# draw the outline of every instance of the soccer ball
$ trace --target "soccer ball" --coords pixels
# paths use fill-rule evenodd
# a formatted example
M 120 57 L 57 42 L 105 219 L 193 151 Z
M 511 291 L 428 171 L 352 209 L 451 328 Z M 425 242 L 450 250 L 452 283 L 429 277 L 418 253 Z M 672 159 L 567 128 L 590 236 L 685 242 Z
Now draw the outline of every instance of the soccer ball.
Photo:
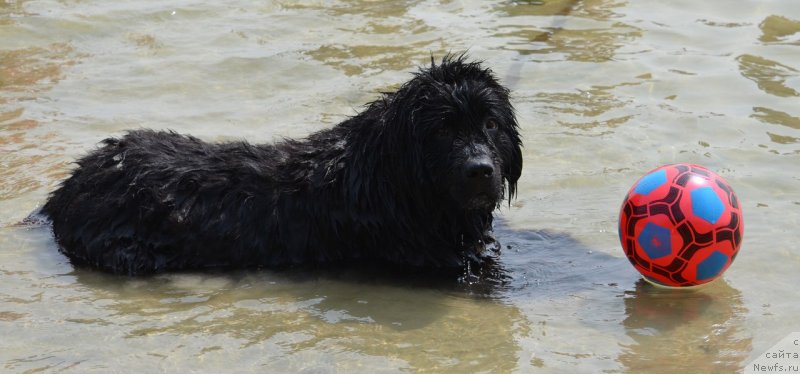
M 743 234 L 742 212 L 739 200 L 730 185 L 720 176 L 701 166 L 689 164 L 674 164 L 658 168 L 645 175 L 630 189 L 621 207 L 619 222 L 619 237 L 627 258 L 646 280 L 657 285 L 672 287 L 685 287 L 701 285 L 718 278 L 731 264 L 738 254 Z

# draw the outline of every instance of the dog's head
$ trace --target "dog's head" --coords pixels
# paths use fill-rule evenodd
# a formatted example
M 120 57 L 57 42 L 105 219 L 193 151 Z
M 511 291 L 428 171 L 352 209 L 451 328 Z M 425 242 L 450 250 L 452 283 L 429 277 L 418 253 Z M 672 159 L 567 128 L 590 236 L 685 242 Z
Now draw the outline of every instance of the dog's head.
M 448 56 L 437 65 L 433 60 L 429 67 L 421 69 L 412 79 L 384 100 L 384 134 L 393 137 L 392 146 L 397 163 L 396 168 L 412 169 L 414 184 L 420 188 L 430 188 L 434 193 L 436 198 L 448 201 L 462 210 L 489 212 L 495 209 L 504 197 L 507 185 L 508 197 L 513 197 L 522 168 L 521 143 L 513 108 L 509 100 L 509 91 L 498 83 L 492 72 L 476 62 L 466 62 L 463 56 Z M 402 154 L 415 156 L 411 160 Z

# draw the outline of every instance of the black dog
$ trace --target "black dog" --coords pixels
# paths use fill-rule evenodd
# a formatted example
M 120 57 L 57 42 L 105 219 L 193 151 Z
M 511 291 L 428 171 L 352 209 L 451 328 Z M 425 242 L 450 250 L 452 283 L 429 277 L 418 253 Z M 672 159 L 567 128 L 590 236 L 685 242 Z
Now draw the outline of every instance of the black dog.
M 521 143 L 508 91 L 497 82 L 491 71 L 461 57 L 447 56 L 440 63 L 421 70 L 395 92 L 385 94 L 360 113 L 329 129 L 317 132 L 302 140 L 288 140 L 272 145 L 254 145 L 243 142 L 212 144 L 176 133 L 135 130 L 120 138 L 105 139 L 102 147 L 79 160 L 77 169 L 51 196 L 42 211 L 52 220 L 54 233 L 62 251 L 76 264 L 85 264 L 115 273 L 140 274 L 170 270 L 221 267 L 277 267 L 295 265 L 382 264 L 441 269 L 486 263 L 494 258 L 493 249 L 499 247 L 491 236 L 492 215 L 507 191 L 513 197 L 522 166 Z

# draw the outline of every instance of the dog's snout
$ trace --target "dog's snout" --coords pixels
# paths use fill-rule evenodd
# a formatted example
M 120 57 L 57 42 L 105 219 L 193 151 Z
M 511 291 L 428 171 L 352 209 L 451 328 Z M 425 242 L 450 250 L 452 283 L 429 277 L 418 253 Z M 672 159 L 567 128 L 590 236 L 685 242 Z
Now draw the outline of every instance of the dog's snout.
M 491 178 L 494 173 L 494 167 L 490 160 L 485 158 L 481 158 L 479 159 L 471 160 L 465 164 L 465 174 L 468 179 L 484 179 Z

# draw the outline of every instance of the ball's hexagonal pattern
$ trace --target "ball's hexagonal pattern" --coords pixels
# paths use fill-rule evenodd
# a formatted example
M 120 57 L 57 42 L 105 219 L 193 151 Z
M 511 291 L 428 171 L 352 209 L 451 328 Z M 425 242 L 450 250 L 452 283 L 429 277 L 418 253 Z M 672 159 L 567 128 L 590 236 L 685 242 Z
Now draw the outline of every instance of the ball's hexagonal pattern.
M 716 223 L 725 210 L 724 205 L 720 199 L 711 187 L 704 187 L 693 190 L 691 193 L 692 203 L 692 213 L 712 224 Z
M 619 224 L 619 237 L 628 259 L 643 276 L 652 282 L 675 287 L 692 286 L 706 283 L 722 275 L 735 259 L 741 244 L 743 232 L 742 211 L 737 197 L 730 185 L 718 175 L 700 166 L 689 164 L 674 164 L 655 169 L 640 179 L 629 191 L 621 208 Z
M 667 182 L 666 172 L 664 170 L 660 170 L 649 174 L 642 178 L 635 186 L 634 191 L 639 194 L 647 195 L 662 185 Z
M 724 268 L 729 259 L 729 257 L 723 253 L 715 250 L 711 255 L 697 265 L 697 269 L 696 272 L 698 280 L 709 280 L 717 277 Z
M 671 235 L 669 229 L 652 223 L 647 223 L 637 240 L 639 244 L 644 250 L 650 259 L 659 259 L 671 254 Z

